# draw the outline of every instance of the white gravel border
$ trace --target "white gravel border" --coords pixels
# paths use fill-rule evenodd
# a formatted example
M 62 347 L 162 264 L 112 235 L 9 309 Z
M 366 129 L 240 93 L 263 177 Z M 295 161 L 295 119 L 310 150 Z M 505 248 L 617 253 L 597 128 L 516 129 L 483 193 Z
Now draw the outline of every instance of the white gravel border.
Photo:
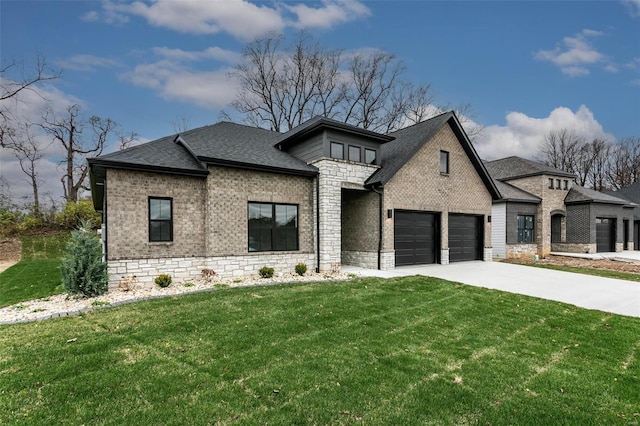
M 182 283 L 176 284 L 174 283 L 164 289 L 156 285 L 132 283 L 128 290 L 113 290 L 99 297 L 85 298 L 63 294 L 54 295 L 46 298 L 27 301 L 5 307 L 0 308 L 0 324 L 7 324 L 38 321 L 54 318 L 81 314 L 89 311 L 122 305 L 139 301 L 178 295 L 195 293 L 225 288 L 272 285 L 286 283 L 334 281 L 343 281 L 352 279 L 356 275 L 345 273 L 307 273 L 303 276 L 291 274 L 282 274 L 273 278 L 265 279 L 258 276 L 244 277 L 240 279 L 221 279 L 214 277 L 208 280 L 204 279 L 195 280 L 186 285 Z

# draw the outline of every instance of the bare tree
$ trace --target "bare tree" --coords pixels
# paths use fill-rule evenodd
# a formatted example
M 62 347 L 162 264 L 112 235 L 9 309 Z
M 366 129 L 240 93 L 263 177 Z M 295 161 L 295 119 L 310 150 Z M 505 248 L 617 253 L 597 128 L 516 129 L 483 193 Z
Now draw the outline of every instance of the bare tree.
M 59 144 L 64 150 L 64 160 L 65 172 L 61 179 L 66 201 L 77 202 L 80 189 L 89 190 L 85 183 L 88 171 L 85 159 L 89 156 L 96 156 L 101 155 L 107 143 L 107 138 L 115 131 L 116 123 L 110 119 L 93 116 L 86 120 L 82 117 L 80 106 L 72 105 L 66 109 L 66 115 L 62 118 L 56 117 L 53 111 L 48 111 L 40 125 L 43 130 L 52 137 L 53 142 Z
M 44 57 L 37 55 L 35 64 L 31 70 L 27 70 L 27 67 L 23 61 L 14 60 L 2 63 L 0 66 L 0 142 L 7 136 L 11 125 L 10 108 L 8 102 L 11 100 L 18 102 L 18 95 L 25 90 L 32 90 L 37 83 L 58 79 L 61 75 L 61 71 L 51 68 L 47 63 Z
M 559 131 L 551 131 L 546 137 L 540 151 L 542 161 L 549 166 L 571 173 L 576 173 L 578 169 L 577 165 L 578 161 L 584 141 L 575 134 L 567 129 L 563 129 Z
M 317 114 L 379 132 L 388 132 L 428 118 L 432 97 L 429 85 L 415 86 L 404 79 L 405 65 L 392 54 L 379 50 L 360 52 L 348 55 L 339 49 L 333 50 L 324 48 L 303 32 L 291 46 L 284 46 L 283 36 L 268 36 L 248 44 L 243 51 L 244 61 L 236 66 L 230 75 L 239 81 L 240 89 L 235 100 L 229 105 L 236 111 L 242 114 L 245 122 L 258 127 L 264 127 L 281 132 L 289 130 Z
M 188 117 L 184 115 L 180 115 L 173 120 L 172 123 L 173 130 L 177 133 L 182 133 L 190 129 L 189 123 L 189 119 Z
M 610 158 L 610 162 L 608 172 L 608 178 L 611 184 L 614 189 L 619 189 L 640 181 L 640 137 L 629 137 L 620 140 L 611 151 Z
M 36 139 L 33 135 L 31 129 L 33 125 L 28 123 L 23 123 L 18 130 L 12 129 L 7 132 L 7 137 L 2 141 L 0 141 L 0 147 L 11 150 L 19 162 L 21 170 L 29 177 L 33 193 L 33 212 L 35 216 L 40 216 L 39 183 L 37 171 L 37 163 L 43 158 L 45 151 L 49 145 L 43 146 Z

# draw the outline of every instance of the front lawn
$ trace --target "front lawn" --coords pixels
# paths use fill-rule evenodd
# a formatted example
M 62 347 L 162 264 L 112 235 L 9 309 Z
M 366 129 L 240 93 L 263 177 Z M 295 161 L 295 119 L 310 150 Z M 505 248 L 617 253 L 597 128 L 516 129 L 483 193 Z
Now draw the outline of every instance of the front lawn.
M 248 424 L 577 424 L 633 424 L 640 421 L 640 320 L 497 291 L 467 286 L 425 276 L 386 280 L 373 278 L 342 282 L 229 289 L 138 303 L 45 322 L 0 326 L 0 424 Z
M 590 268 L 586 267 L 570 266 L 546 264 L 534 263 L 520 263 L 523 265 L 549 269 L 584 274 L 597 276 L 601 277 L 619 279 L 631 281 L 640 282 L 640 273 L 634 273 L 619 271 L 614 271 L 603 269 Z
M 64 292 L 59 269 L 70 233 L 61 233 L 52 235 L 22 236 L 22 246 L 21 261 L 0 274 L 0 307 L 6 306 L 28 300 L 45 297 Z

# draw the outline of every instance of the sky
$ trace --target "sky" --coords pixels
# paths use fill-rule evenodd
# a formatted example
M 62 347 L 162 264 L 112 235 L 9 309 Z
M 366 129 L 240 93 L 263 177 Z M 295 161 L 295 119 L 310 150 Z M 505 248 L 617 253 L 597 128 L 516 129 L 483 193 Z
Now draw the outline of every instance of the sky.
M 123 132 L 135 132 L 139 143 L 174 134 L 179 122 L 190 128 L 215 123 L 236 95 L 237 84 L 227 75 L 242 58 L 242 49 L 250 41 L 271 32 L 291 36 L 304 29 L 325 47 L 343 49 L 348 53 L 374 48 L 392 53 L 406 64 L 406 78 L 416 84 L 430 84 L 438 104 L 470 104 L 473 112 L 469 118 L 485 128 L 473 143 L 482 158 L 493 159 L 516 155 L 534 159 L 547 133 L 566 128 L 588 139 L 598 137 L 611 141 L 640 134 L 640 0 L 566 1 L 377 1 L 337 0 L 301 1 L 198 0 L 190 1 L 0 1 L 0 59 L 5 63 L 24 60 L 27 70 L 39 54 L 52 66 L 62 70 L 62 78 L 26 93 L 10 106 L 21 116 L 38 120 L 46 103 L 59 113 L 72 104 L 79 104 L 86 116 L 96 115 L 114 120 Z M 52 144 L 37 167 L 43 195 L 59 202 L 62 193 L 60 151 Z M 11 153 L 0 151 L 0 183 L 15 199 L 28 200 L 30 185 Z M 2 76 L 5 82 L 19 77 L 16 66 Z M 42 135 L 35 135 L 46 146 L 50 141 Z M 106 152 L 117 149 L 114 139 Z

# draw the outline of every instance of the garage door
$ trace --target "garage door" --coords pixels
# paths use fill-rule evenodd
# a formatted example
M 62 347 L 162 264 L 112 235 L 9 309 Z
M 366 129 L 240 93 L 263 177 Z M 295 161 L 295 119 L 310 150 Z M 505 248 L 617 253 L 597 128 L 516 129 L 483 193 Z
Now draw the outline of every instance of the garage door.
M 483 216 L 450 214 L 448 230 L 449 238 L 449 258 L 450 262 L 461 261 L 482 260 L 483 234 L 482 230 Z
M 396 266 L 421 264 L 430 264 L 436 262 L 436 251 L 439 247 L 437 234 L 438 220 L 437 214 L 431 213 L 408 211 L 400 211 L 396 210 L 394 216 L 394 238 L 395 260 Z
M 615 252 L 615 231 L 616 219 L 612 218 L 596 218 L 596 238 L 597 252 Z

